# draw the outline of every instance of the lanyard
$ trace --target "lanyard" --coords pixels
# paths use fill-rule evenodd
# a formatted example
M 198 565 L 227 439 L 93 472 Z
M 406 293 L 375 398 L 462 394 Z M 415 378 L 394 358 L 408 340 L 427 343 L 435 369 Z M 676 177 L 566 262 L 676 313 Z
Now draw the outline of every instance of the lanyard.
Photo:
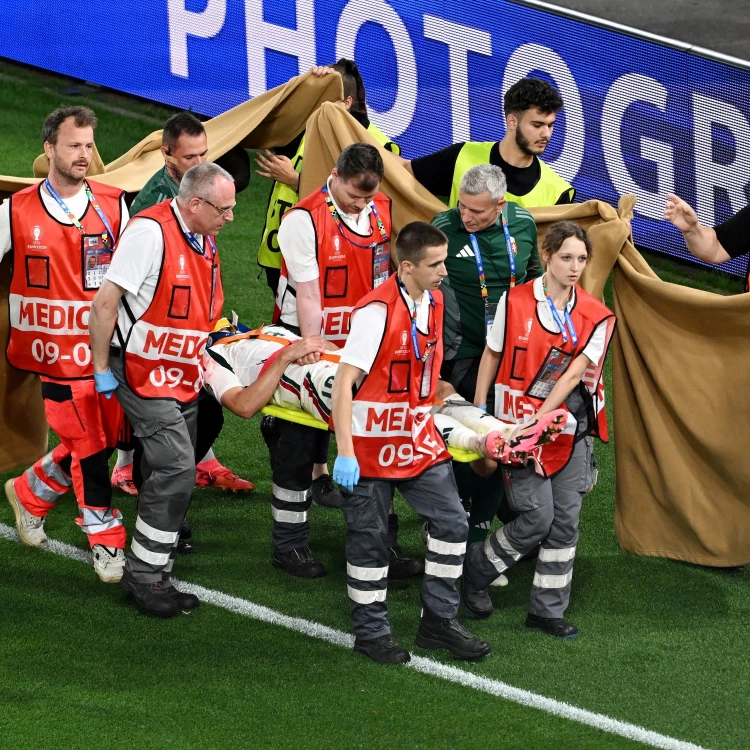
M 510 235 L 508 224 L 506 216 L 507 205 L 506 203 L 501 212 L 501 221 L 506 243 L 506 248 L 508 256 L 510 269 L 510 288 L 514 287 L 516 283 L 516 268 L 515 257 L 517 250 L 513 240 Z
M 339 213 L 335 206 L 329 193 L 327 183 L 321 189 L 325 199 L 328 208 L 341 236 L 356 248 L 365 249 L 372 249 L 391 241 L 380 218 L 374 203 L 371 204 L 371 210 L 376 220 L 381 239 L 381 242 L 373 242 L 368 245 L 359 244 L 346 236 Z
M 211 257 L 207 255 L 195 236 L 192 232 L 188 231 L 183 233 L 191 247 L 213 264 L 216 256 L 216 246 L 212 237 L 206 236 L 206 240 L 211 252 Z
M 94 196 L 88 183 L 84 181 L 85 190 L 88 200 L 94 208 L 105 227 L 107 231 L 101 234 L 106 246 L 112 247 L 114 243 L 115 237 L 111 227 L 107 218 L 99 206 Z M 84 228 L 80 222 L 70 210 L 67 205 L 57 192 L 52 186 L 48 178 L 45 181 L 45 186 L 49 193 L 56 201 L 62 210 L 81 234 L 85 234 Z M 111 244 L 108 237 L 111 237 Z
M 436 342 L 427 342 L 424 354 L 420 354 L 417 333 L 417 309 L 418 305 L 415 301 L 414 308 L 410 310 L 411 316 L 411 335 L 414 354 L 417 361 L 422 363 L 426 362 L 430 355 L 432 348 Z M 434 306 L 434 300 L 432 294 L 428 291 L 431 310 Z M 406 288 L 402 281 L 398 278 L 398 284 L 400 289 L 406 292 Z
M 546 283 L 546 274 L 542 281 L 543 290 L 553 318 L 559 329 L 563 339 L 563 343 L 567 345 L 568 339 L 568 335 L 565 327 L 567 326 L 573 346 L 577 346 L 578 340 L 577 334 L 566 303 L 564 313 L 564 322 L 560 318 L 558 311 L 556 309 L 553 301 L 547 290 Z M 569 297 L 572 295 L 572 287 Z

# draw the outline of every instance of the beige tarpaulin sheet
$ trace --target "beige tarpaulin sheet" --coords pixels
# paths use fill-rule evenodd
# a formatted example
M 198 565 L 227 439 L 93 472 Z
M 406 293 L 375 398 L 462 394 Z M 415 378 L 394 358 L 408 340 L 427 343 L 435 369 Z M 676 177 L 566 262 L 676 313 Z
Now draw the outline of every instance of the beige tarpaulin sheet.
M 286 144 L 302 131 L 309 114 L 324 101 L 336 101 L 344 98 L 340 75 L 332 75 L 319 79 L 306 74 L 249 101 L 205 123 L 209 144 L 209 159 L 216 159 L 238 144 L 248 148 L 272 147 Z M 48 434 L 42 403 L 38 378 L 21 372 L 9 366 L 4 357 L 0 357 L 0 472 L 31 463 L 46 451 Z M 105 167 L 97 153 L 89 175 L 104 183 L 115 185 L 129 192 L 137 192 L 153 174 L 165 164 L 161 152 L 161 129 L 146 137 L 124 155 Z M 8 338 L 8 292 L 10 259 L 6 258 L 0 266 L 0 345 L 5 352 Z M 41 156 L 34 163 L 35 178 L 0 177 L 0 198 L 35 183 L 48 171 L 47 157 Z
M 594 260 L 582 278 L 583 287 L 600 298 L 615 262 L 615 310 L 619 322 L 613 345 L 613 395 L 615 420 L 617 472 L 616 530 L 622 548 L 639 554 L 668 557 L 713 566 L 730 566 L 750 562 L 750 461 L 746 460 L 750 441 L 750 381 L 745 364 L 750 361 L 750 295 L 725 297 L 659 281 L 630 240 L 629 227 L 610 205 L 591 200 L 584 204 L 532 209 L 541 241 L 550 222 L 573 218 L 589 230 L 594 246 Z M 414 180 L 360 125 L 327 103 L 314 113 L 308 123 L 301 192 L 304 196 L 323 183 L 342 147 L 363 140 L 379 147 L 387 169 L 382 189 L 394 200 L 394 228 L 416 219 L 428 221 L 445 206 Z M 626 196 L 621 203 L 622 214 L 627 219 L 634 201 Z
M 611 206 L 594 200 L 583 204 L 533 209 L 541 240 L 549 223 L 564 218 L 575 219 L 590 231 L 595 250 L 594 260 L 581 281 L 590 293 L 601 296 L 607 278 L 615 263 L 615 308 L 619 328 L 613 346 L 615 427 L 618 472 L 616 522 L 618 537 L 624 549 L 641 554 L 663 556 L 710 565 L 732 565 L 750 562 L 749 536 L 750 506 L 750 467 L 743 454 L 750 441 L 746 379 L 743 366 L 749 353 L 750 295 L 727 298 L 660 282 L 630 242 L 629 227 Z M 428 220 L 446 207 L 420 185 L 401 167 L 396 156 L 382 149 L 358 123 L 329 101 L 340 98 L 340 93 L 321 89 L 317 98 L 308 96 L 306 114 L 315 109 L 308 123 L 301 194 L 306 195 L 323 183 L 342 148 L 359 140 L 378 146 L 387 168 L 382 188 L 393 200 L 395 230 L 412 220 Z M 291 97 L 304 91 L 302 76 L 207 123 L 212 159 L 238 143 L 258 147 L 284 144 L 302 129 L 306 118 Z M 159 140 L 157 132 L 108 167 L 105 175 L 97 177 L 133 192 L 164 163 L 157 152 Z M 0 445 L 0 468 L 10 454 L 4 436 Z M 620 211 L 627 216 L 633 200 L 624 199 Z M 0 395 L 5 409 L 11 395 L 6 388 Z M 321 83 L 309 80 L 306 85 L 316 87 Z

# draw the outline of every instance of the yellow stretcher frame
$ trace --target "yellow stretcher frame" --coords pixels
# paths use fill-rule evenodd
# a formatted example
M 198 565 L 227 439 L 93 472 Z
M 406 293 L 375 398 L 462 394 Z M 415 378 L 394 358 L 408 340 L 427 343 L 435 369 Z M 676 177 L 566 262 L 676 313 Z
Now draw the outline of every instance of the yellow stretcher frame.
M 268 404 L 262 409 L 262 413 L 284 420 L 310 427 L 325 430 L 329 429 L 327 424 L 322 421 L 317 419 L 308 413 L 301 410 L 293 409 L 272 404 Z M 449 447 L 447 448 L 454 461 L 462 463 L 467 463 L 481 458 L 481 455 L 466 450 Z

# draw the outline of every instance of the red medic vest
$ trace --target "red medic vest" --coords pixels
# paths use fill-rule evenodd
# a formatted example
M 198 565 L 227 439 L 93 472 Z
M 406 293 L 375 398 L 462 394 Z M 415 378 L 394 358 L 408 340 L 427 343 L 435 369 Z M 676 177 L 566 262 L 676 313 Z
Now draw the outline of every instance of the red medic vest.
M 188 242 L 168 199 L 137 214 L 139 219 L 151 219 L 158 223 L 163 234 L 164 248 L 162 264 L 153 299 L 145 313 L 133 322 L 125 346 L 125 376 L 131 388 L 142 398 L 164 398 L 186 403 L 196 399 L 204 382 L 201 360 L 208 338 L 220 316 L 224 300 L 218 255 L 211 261 L 208 238 L 204 238 L 207 254 L 198 253 Z
M 377 479 L 409 479 L 419 475 L 432 466 L 451 459 L 430 413 L 434 404 L 438 378 L 443 357 L 442 332 L 444 307 L 441 291 L 433 292 L 434 303 L 430 312 L 429 335 L 417 334 L 420 353 L 424 354 L 428 341 L 432 343 L 430 354 L 425 364 L 416 360 L 411 337 L 411 314 L 398 286 L 396 275 L 392 275 L 384 284 L 364 297 L 354 309 L 359 309 L 373 302 L 384 302 L 387 306 L 386 326 L 376 359 L 353 399 L 352 408 L 352 432 L 354 452 L 358 460 L 362 477 Z
M 344 236 L 340 231 L 329 210 L 322 190 L 317 190 L 286 212 L 284 218 L 294 210 L 304 210 L 310 214 L 315 231 L 322 314 L 322 336 L 340 346 L 344 345 L 350 329 L 350 318 L 355 305 L 375 287 L 376 249 L 355 247 L 350 240 L 363 246 L 380 241 L 381 236 L 374 213 L 370 213 L 370 233 L 364 236 L 357 234 L 342 222 Z M 389 239 L 392 231 L 391 200 L 382 193 L 377 193 L 373 202 Z M 295 294 L 287 284 L 288 274 L 286 263 L 282 262 L 281 278 L 273 321 L 279 322 L 284 294 Z M 376 250 L 378 256 L 390 276 L 390 242 Z
M 41 183 L 18 191 L 9 199 L 13 261 L 9 295 L 9 313 L 10 335 L 6 355 L 9 362 L 16 368 L 54 379 L 69 380 L 93 377 L 88 324 L 91 302 L 101 282 L 100 275 L 93 273 L 87 261 L 108 264 L 112 256 L 102 240 L 102 235 L 109 232 L 90 202 L 80 221 L 85 231 L 82 235 L 74 225 L 61 223 L 49 214 L 41 198 Z M 107 218 L 115 235 L 109 242 L 116 242 L 120 235 L 122 189 L 87 180 L 101 210 Z M 95 286 L 91 283 L 95 277 L 98 281 Z
M 509 289 L 506 307 L 505 343 L 495 385 L 495 416 L 506 422 L 522 423 L 542 405 L 544 398 L 530 395 L 546 382 L 548 390 L 575 358 L 583 352 L 597 326 L 603 321 L 607 321 L 607 330 L 604 352 L 598 365 L 589 365 L 582 378 L 588 400 L 590 398 L 588 425 L 584 433 L 577 433 L 576 419 L 569 412 L 568 425 L 555 441 L 542 447 L 536 456 L 546 475 L 551 476 L 563 469 L 570 458 L 575 443 L 582 435 L 591 434 L 607 442 L 608 436 L 602 370 L 615 324 L 615 317 L 609 309 L 579 286 L 575 289 L 576 299 L 570 315 L 578 337 L 578 343 L 574 348 L 571 339 L 564 345 L 562 333 L 553 333 L 542 327 L 537 314 L 537 300 L 534 295 L 534 281 Z

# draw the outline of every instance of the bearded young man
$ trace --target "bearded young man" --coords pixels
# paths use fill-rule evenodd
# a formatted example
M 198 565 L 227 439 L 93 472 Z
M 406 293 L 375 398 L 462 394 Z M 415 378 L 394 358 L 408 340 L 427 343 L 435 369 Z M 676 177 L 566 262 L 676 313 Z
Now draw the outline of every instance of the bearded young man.
M 502 168 L 507 180 L 506 198 L 526 208 L 571 203 L 575 194 L 573 187 L 540 159 L 551 139 L 558 111 L 562 108 L 563 102 L 557 90 L 550 84 L 540 79 L 529 77 L 522 79 L 508 89 L 504 97 L 506 133 L 500 142 L 462 142 L 417 159 L 402 162 L 421 184 L 436 196 L 449 196 L 449 207 L 457 206 L 462 176 L 467 170 L 479 164 L 489 164 Z

